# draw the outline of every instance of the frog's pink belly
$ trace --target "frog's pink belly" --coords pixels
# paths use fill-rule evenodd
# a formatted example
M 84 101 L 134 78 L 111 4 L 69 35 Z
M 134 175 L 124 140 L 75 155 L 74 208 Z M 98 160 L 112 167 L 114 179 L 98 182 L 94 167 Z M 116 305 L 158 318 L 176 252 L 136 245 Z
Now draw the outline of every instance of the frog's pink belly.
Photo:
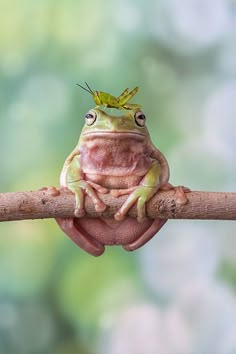
M 153 220 L 148 219 L 140 223 L 134 218 L 127 217 L 124 221 L 117 221 L 113 218 L 85 218 L 75 219 L 75 224 L 78 229 L 82 234 L 91 236 L 98 241 L 104 245 L 125 245 L 132 242 L 136 240 L 149 229 L 153 222 Z

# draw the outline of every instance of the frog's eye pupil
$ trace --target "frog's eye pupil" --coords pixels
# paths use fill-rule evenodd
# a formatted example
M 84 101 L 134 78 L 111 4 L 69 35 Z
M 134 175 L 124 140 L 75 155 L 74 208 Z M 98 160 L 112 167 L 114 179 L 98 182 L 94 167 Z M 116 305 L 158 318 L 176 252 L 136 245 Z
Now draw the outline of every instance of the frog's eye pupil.
M 138 126 L 143 127 L 145 125 L 146 117 L 144 113 L 142 112 L 136 112 L 135 115 L 135 121 Z
M 96 122 L 97 114 L 93 111 L 89 111 L 85 116 L 85 120 L 87 125 L 89 126 L 93 124 L 94 124 L 95 120 Z

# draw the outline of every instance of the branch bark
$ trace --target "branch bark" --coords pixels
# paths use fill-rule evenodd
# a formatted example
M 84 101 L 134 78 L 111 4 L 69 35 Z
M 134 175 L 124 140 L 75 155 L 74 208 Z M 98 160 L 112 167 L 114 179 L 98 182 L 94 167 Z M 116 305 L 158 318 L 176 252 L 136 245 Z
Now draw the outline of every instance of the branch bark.
M 180 206 L 176 203 L 175 194 L 172 190 L 167 192 L 158 192 L 147 204 L 147 214 L 149 218 L 188 219 L 231 220 L 236 220 L 236 193 L 212 192 L 204 192 L 196 191 L 187 193 L 188 201 L 186 205 Z M 75 202 L 74 196 L 68 192 L 63 192 L 59 195 L 55 197 L 51 196 L 45 191 L 32 191 L 30 192 L 20 192 L 0 193 L 0 221 L 8 221 L 30 219 L 52 218 L 59 217 L 73 217 Z M 118 198 L 113 197 L 109 194 L 105 195 L 100 194 L 100 197 L 108 207 L 103 213 L 97 213 L 94 208 L 92 201 L 89 197 L 85 197 L 85 209 L 89 217 L 95 217 L 101 215 L 105 217 L 112 217 L 124 202 L 127 196 L 122 196 Z M 136 217 L 136 207 L 134 206 L 128 214 L 132 217 Z

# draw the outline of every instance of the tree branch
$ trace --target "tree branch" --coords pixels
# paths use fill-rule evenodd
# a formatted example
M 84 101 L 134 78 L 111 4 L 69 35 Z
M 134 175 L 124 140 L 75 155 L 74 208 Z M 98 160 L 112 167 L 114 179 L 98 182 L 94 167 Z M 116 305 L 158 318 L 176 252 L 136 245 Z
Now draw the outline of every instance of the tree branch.
M 158 192 L 147 204 L 147 214 L 149 218 L 187 219 L 198 219 L 231 220 L 236 220 L 236 193 L 210 192 L 191 192 L 187 193 L 188 201 L 186 205 L 180 206 L 176 203 L 174 190 L 166 192 Z M 55 197 L 49 195 L 47 191 L 30 191 L 32 192 L 0 193 L 0 221 L 8 221 L 28 219 L 54 218 L 57 217 L 73 217 L 75 202 L 74 196 L 68 192 L 63 192 L 59 195 Z M 122 196 L 118 198 L 113 197 L 109 194 L 105 195 L 99 195 L 107 206 L 106 210 L 102 213 L 97 213 L 89 196 L 85 198 L 85 209 L 89 217 L 95 217 L 99 215 L 107 217 L 112 217 L 128 196 Z M 128 214 L 132 217 L 136 217 L 136 207 L 134 206 Z

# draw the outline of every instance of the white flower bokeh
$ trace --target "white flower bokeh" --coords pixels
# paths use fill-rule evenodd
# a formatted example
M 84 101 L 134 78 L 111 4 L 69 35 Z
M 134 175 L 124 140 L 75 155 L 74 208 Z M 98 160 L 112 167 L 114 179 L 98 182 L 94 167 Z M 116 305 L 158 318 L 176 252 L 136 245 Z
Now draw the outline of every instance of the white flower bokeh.
M 8 113 L 9 117 L 12 121 L 34 121 L 34 124 L 39 124 L 42 120 L 51 121 L 55 120 L 57 121 L 65 115 L 68 110 L 70 101 L 68 88 L 60 78 L 51 74 L 43 73 L 45 74 L 31 76 L 26 80 L 22 86 L 18 97 L 16 97 L 14 104 L 11 105 Z
M 235 331 L 236 321 L 236 302 L 234 296 L 226 289 L 211 282 L 207 284 L 200 281 L 194 285 L 182 289 L 182 293 L 177 296 L 170 306 L 162 307 L 157 304 L 148 302 L 133 304 L 128 308 L 124 308 L 119 314 L 114 315 L 113 321 L 103 334 L 97 353 L 112 354 L 191 354 L 196 353 L 232 354 L 236 352 L 236 335 Z
M 217 150 L 224 159 L 229 161 L 236 166 L 235 156 L 236 146 L 236 81 L 229 81 L 231 82 L 226 82 L 213 92 L 209 98 L 207 103 L 205 117 L 204 121 L 203 126 L 205 133 L 205 139 L 208 143 L 209 148 L 213 150 Z
M 153 304 L 149 303 L 139 303 L 123 310 L 115 317 L 112 325 L 103 336 L 102 344 L 99 348 L 98 353 L 111 354 L 165 354 L 180 354 L 187 353 L 189 348 L 189 333 L 184 319 L 179 312 L 175 310 L 170 312 L 162 310 Z
M 220 244 L 216 237 L 210 237 L 216 230 L 216 225 L 208 225 L 194 221 L 176 221 L 169 221 L 155 238 L 145 247 L 140 255 L 143 276 L 145 284 L 154 292 L 157 297 L 168 301 L 172 301 L 176 298 L 177 294 L 182 293 L 183 289 L 191 284 L 200 281 L 208 281 L 213 278 L 221 255 Z
M 207 284 L 201 281 L 188 287 L 185 287 L 179 297 L 177 297 L 173 307 L 178 309 L 186 320 L 187 326 L 191 332 L 191 347 L 195 348 L 195 353 L 233 354 L 236 350 L 236 334 L 235 330 L 236 324 L 236 302 L 234 294 L 228 289 L 214 282 L 209 281 Z
M 199 51 L 205 50 L 220 43 L 228 32 L 232 21 L 229 6 L 226 0 L 161 0 L 153 4 L 152 10 L 149 14 L 149 21 L 152 34 L 159 40 L 163 42 L 165 46 L 180 54 L 193 54 Z

